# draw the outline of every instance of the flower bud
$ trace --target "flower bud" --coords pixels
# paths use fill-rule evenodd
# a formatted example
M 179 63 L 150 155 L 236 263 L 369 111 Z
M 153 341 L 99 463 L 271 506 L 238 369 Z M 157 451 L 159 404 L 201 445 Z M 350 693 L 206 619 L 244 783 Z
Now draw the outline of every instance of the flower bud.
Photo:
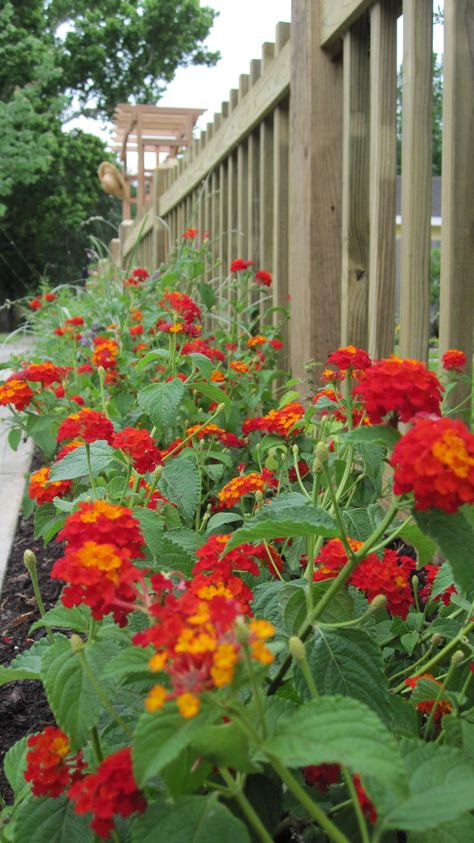
M 255 499 L 257 503 L 257 504 L 261 504 L 264 498 L 263 492 L 261 490 L 257 489 L 255 492 Z
M 73 633 L 70 638 L 70 643 L 71 649 L 73 653 L 77 653 L 84 648 L 84 643 L 82 638 L 77 634 Z
M 216 409 L 216 413 L 219 413 L 224 411 L 225 409 L 225 405 L 224 403 L 220 403 L 217 407 Z
M 248 642 L 250 634 L 248 627 L 246 626 L 244 616 L 240 615 L 236 618 L 234 626 L 236 638 L 239 643 L 245 646 Z
M 431 638 L 430 642 L 432 647 L 437 647 L 441 646 L 444 642 L 444 637 L 439 633 L 434 633 Z
M 98 366 L 97 370 L 100 382 L 103 383 L 105 379 L 105 375 L 106 375 L 104 367 L 101 365 L 99 366 Z
M 319 473 L 322 471 L 323 467 L 321 460 L 317 457 L 315 457 L 312 464 L 312 469 L 313 473 Z
M 318 442 L 314 450 L 315 457 L 317 457 L 322 463 L 326 462 L 329 458 L 329 449 L 327 444 L 323 442 Z
M 31 567 L 36 567 L 36 557 L 34 553 L 31 549 L 27 549 L 24 553 L 23 558 L 24 564 L 27 569 Z
M 301 662 L 305 660 L 306 658 L 305 646 L 302 640 L 297 636 L 290 636 L 288 643 L 289 653 L 296 661 Z
M 465 656 L 464 652 L 461 650 L 456 650 L 451 657 L 451 664 L 455 666 L 459 664 L 464 660 Z
M 299 454 L 299 448 L 297 444 L 294 444 L 292 447 L 292 451 L 294 456 L 297 457 Z
M 383 594 L 377 594 L 370 603 L 369 609 L 374 612 L 385 607 L 387 603 L 387 597 Z

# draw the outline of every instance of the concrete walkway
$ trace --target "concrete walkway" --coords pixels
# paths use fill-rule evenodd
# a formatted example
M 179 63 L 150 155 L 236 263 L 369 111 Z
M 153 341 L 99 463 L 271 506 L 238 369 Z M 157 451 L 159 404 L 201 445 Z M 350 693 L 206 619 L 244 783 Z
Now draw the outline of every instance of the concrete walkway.
M 9 425 L 4 421 L 12 417 L 8 407 L 0 407 L 0 590 L 1 588 L 9 557 L 13 539 L 15 535 L 19 512 L 25 486 L 25 476 L 30 467 L 34 446 L 30 439 L 25 443 L 21 442 L 16 452 L 12 451 L 8 444 Z M 23 340 L 0 346 L 0 362 L 5 362 L 13 356 L 24 353 L 28 347 L 27 342 Z M 10 370 L 0 370 L 0 381 L 4 380 L 10 375 Z

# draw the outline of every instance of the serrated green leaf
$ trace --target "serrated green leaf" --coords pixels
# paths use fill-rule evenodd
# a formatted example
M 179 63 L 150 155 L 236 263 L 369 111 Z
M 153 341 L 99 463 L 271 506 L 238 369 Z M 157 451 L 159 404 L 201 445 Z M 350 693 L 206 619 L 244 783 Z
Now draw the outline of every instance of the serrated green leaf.
M 243 516 L 236 513 L 228 512 L 221 512 L 215 514 L 209 519 L 206 530 L 206 534 L 210 534 L 218 530 L 225 525 L 243 521 Z M 223 533 L 227 532 L 225 529 Z
M 351 770 L 363 775 L 373 776 L 401 794 L 406 794 L 407 785 L 401 758 L 394 739 L 374 712 L 358 700 L 336 696 L 328 696 L 307 702 L 288 717 L 280 720 L 277 734 L 268 740 L 263 747 L 264 752 L 277 757 L 284 764 L 292 768 L 313 765 L 337 763 L 347 765 Z
M 128 676 L 144 674 L 151 676 L 150 669 L 148 663 L 155 650 L 150 647 L 131 646 L 124 649 L 110 660 L 105 666 L 102 672 L 102 678 L 110 678 L 118 680 Z
M 31 797 L 23 802 L 15 815 L 14 826 L 14 843 L 77 843 L 90 843 L 93 839 L 93 834 L 89 824 L 90 817 L 76 814 L 74 803 L 64 794 L 53 800 L 47 797 L 35 798 Z
M 386 810 L 378 803 L 377 808 L 382 810 L 382 827 L 390 829 L 399 829 L 421 832 L 454 820 L 465 812 L 474 809 L 474 765 L 459 749 L 425 743 L 418 740 L 402 740 L 400 745 L 409 785 L 409 793 Z
M 47 651 L 51 645 L 48 637 L 42 637 L 21 653 L 12 660 L 10 667 L 16 670 L 25 670 L 33 672 L 39 677 L 41 670 L 43 656 Z M 54 641 L 58 636 L 53 635 Z
M 42 670 L 42 677 L 48 700 L 58 726 L 68 734 L 73 749 L 78 749 L 86 742 L 90 729 L 98 723 L 102 707 L 101 702 L 90 680 L 83 670 L 79 655 L 72 652 L 69 639 L 59 636 L 43 657 Z
M 365 631 L 357 628 L 347 629 L 331 629 L 318 627 L 306 644 L 307 660 L 318 690 L 321 695 L 340 695 L 353 698 L 362 702 L 374 711 L 383 721 L 390 717 L 389 708 L 387 682 L 384 672 L 381 650 L 372 637 Z M 309 698 L 310 694 L 300 670 L 296 667 L 296 686 L 300 696 Z
M 178 756 L 183 749 L 190 744 L 193 738 L 203 726 L 215 719 L 216 715 L 210 716 L 208 712 L 201 711 L 196 717 L 186 720 L 180 715 L 175 706 L 171 705 L 155 713 L 145 713 L 140 717 L 135 732 L 132 745 L 132 752 L 134 772 L 138 784 L 141 788 L 151 778 L 156 775 L 165 767 Z
M 224 391 L 214 384 L 203 381 L 197 381 L 187 385 L 192 389 L 197 391 L 217 404 L 224 404 L 225 408 L 226 416 L 232 411 L 232 403 L 228 395 Z
M 248 742 L 238 727 L 233 723 L 226 723 L 217 725 L 204 726 L 192 740 L 191 745 L 199 756 L 212 761 L 214 765 L 229 767 L 242 772 L 256 772 L 261 768 L 251 760 Z
M 298 582 L 284 583 L 281 594 L 281 603 L 285 627 L 288 635 L 297 634 L 307 617 L 307 582 L 302 580 Z M 347 591 L 340 591 L 334 597 L 320 616 L 320 620 L 324 623 L 334 623 L 351 620 L 354 616 L 354 601 Z M 312 605 L 316 606 L 331 585 L 331 581 L 327 580 L 312 584 Z
M 150 363 L 158 359 L 169 358 L 169 353 L 168 349 L 153 349 L 147 353 L 144 357 L 139 360 L 135 365 L 136 371 L 140 371 L 144 368 Z
M 198 369 L 202 376 L 206 381 L 210 381 L 213 370 L 214 372 L 215 364 L 207 356 L 199 353 L 192 353 L 187 355 L 192 362 L 194 367 Z
M 21 441 L 22 436 L 22 432 L 20 428 L 11 428 L 8 434 L 8 444 L 11 449 L 16 452 Z
M 79 478 L 88 475 L 88 467 L 85 446 L 80 445 L 51 467 L 51 472 L 50 477 L 51 481 L 55 481 Z M 95 476 L 110 466 L 111 462 L 115 459 L 116 453 L 112 447 L 104 440 L 98 440 L 90 444 L 90 458 L 92 471 Z
M 185 392 L 185 384 L 179 379 L 175 379 L 171 381 L 162 383 L 150 384 L 142 389 L 137 396 L 137 400 L 140 407 L 149 417 L 156 426 L 161 430 L 168 427 L 176 422 L 176 417 Z
M 423 533 L 416 524 L 411 524 L 403 528 L 399 535 L 404 541 L 415 548 L 419 565 L 423 566 L 432 562 L 436 549 L 436 543 Z
M 60 603 L 48 611 L 30 627 L 30 632 L 46 626 L 51 628 L 66 629 L 72 630 L 76 632 L 88 632 L 91 619 L 90 609 L 84 605 L 68 608 Z
M 156 843 L 157 828 L 159 830 L 160 838 L 178 843 L 215 843 L 221 839 L 229 843 L 250 843 L 250 837 L 245 825 L 231 813 L 229 809 L 217 801 L 216 794 L 209 796 L 185 796 L 171 804 L 160 802 L 151 805 L 143 816 L 138 818 L 133 825 L 132 836 L 132 843 Z
M 439 546 L 444 557 L 450 563 L 456 583 L 466 592 L 470 595 L 474 590 L 474 575 L 472 563 L 472 549 L 474 545 L 474 530 L 464 516 L 462 510 L 449 514 L 437 509 L 433 509 L 425 512 L 414 512 L 415 518 L 421 530 L 435 541 Z
M 433 828 L 421 833 L 413 832 L 408 834 L 408 843 L 441 843 L 467 843 L 474 840 L 474 816 L 471 814 L 465 814 L 448 823 L 444 823 L 437 828 Z
M 26 757 L 28 736 L 25 736 L 14 744 L 7 752 L 4 759 L 4 772 L 16 797 L 27 792 L 31 785 L 25 781 L 24 774 L 26 767 Z
M 347 433 L 345 437 L 348 442 L 355 445 L 366 445 L 381 444 L 388 448 L 392 448 L 400 438 L 400 432 L 395 428 L 382 425 L 367 426 L 359 427 Z
M 160 491 L 173 503 L 177 504 L 179 510 L 189 521 L 194 515 L 199 500 L 201 487 L 201 480 L 199 472 L 193 460 L 181 457 L 177 457 L 165 463 L 159 485 Z
M 315 535 L 327 537 L 332 537 L 338 534 L 337 526 L 331 516 L 323 510 L 316 508 L 301 494 L 294 492 L 290 492 L 274 498 L 258 515 L 251 519 L 242 527 L 235 531 L 225 550 L 230 551 L 244 542 L 282 537 L 295 537 L 303 535 Z

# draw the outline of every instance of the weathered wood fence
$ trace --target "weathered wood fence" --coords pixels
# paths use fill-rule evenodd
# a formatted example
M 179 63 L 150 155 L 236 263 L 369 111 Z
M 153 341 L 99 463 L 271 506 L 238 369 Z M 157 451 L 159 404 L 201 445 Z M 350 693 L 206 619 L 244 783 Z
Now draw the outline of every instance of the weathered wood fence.
M 277 24 L 275 43 L 264 43 L 261 58 L 251 62 L 249 74 L 240 75 L 239 84 L 181 161 L 157 168 L 149 208 L 140 219 L 121 227 L 121 260 L 126 262 L 134 248 L 134 262 L 156 267 L 169 253 L 189 225 L 211 232 L 212 253 L 225 277 L 231 260 L 240 256 L 273 273 L 274 304 L 291 306 L 289 339 L 293 373 L 303 375 L 306 360 L 324 362 L 328 353 L 340 344 L 354 343 L 379 356 L 391 354 L 394 346 L 396 274 L 396 119 L 397 19 L 403 11 L 403 45 L 402 224 L 400 254 L 400 353 L 427 360 L 429 336 L 429 285 L 431 238 L 432 0 L 292 0 L 292 24 Z M 461 348 L 472 360 L 474 308 L 474 0 L 448 0 L 445 4 L 440 349 Z

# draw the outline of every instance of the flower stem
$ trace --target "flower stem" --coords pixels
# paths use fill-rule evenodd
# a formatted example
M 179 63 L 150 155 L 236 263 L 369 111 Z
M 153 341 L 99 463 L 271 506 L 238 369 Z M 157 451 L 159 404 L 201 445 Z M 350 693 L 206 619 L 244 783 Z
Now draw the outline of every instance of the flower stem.
M 230 795 L 235 798 L 246 817 L 258 836 L 262 843 L 273 843 L 273 838 L 269 833 L 263 824 L 249 801 L 230 773 L 227 768 L 219 768 L 220 774 L 228 786 L 230 791 Z
M 41 618 L 44 618 L 46 612 L 42 597 L 38 579 L 36 563 L 36 557 L 32 551 L 25 551 L 24 558 L 24 564 L 27 569 L 31 579 L 35 598 Z M 53 643 L 53 634 L 51 628 L 48 626 L 44 626 L 50 643 Z
M 86 442 L 85 447 L 86 458 L 90 483 L 91 484 L 91 488 L 94 494 L 94 497 L 96 497 L 97 493 L 94 475 L 93 474 L 91 461 L 90 450 L 90 444 Z
M 370 843 L 370 840 L 367 826 L 365 818 L 359 802 L 357 794 L 352 777 L 346 767 L 341 768 L 342 775 L 348 791 L 351 797 L 351 800 L 356 816 L 362 843 Z

